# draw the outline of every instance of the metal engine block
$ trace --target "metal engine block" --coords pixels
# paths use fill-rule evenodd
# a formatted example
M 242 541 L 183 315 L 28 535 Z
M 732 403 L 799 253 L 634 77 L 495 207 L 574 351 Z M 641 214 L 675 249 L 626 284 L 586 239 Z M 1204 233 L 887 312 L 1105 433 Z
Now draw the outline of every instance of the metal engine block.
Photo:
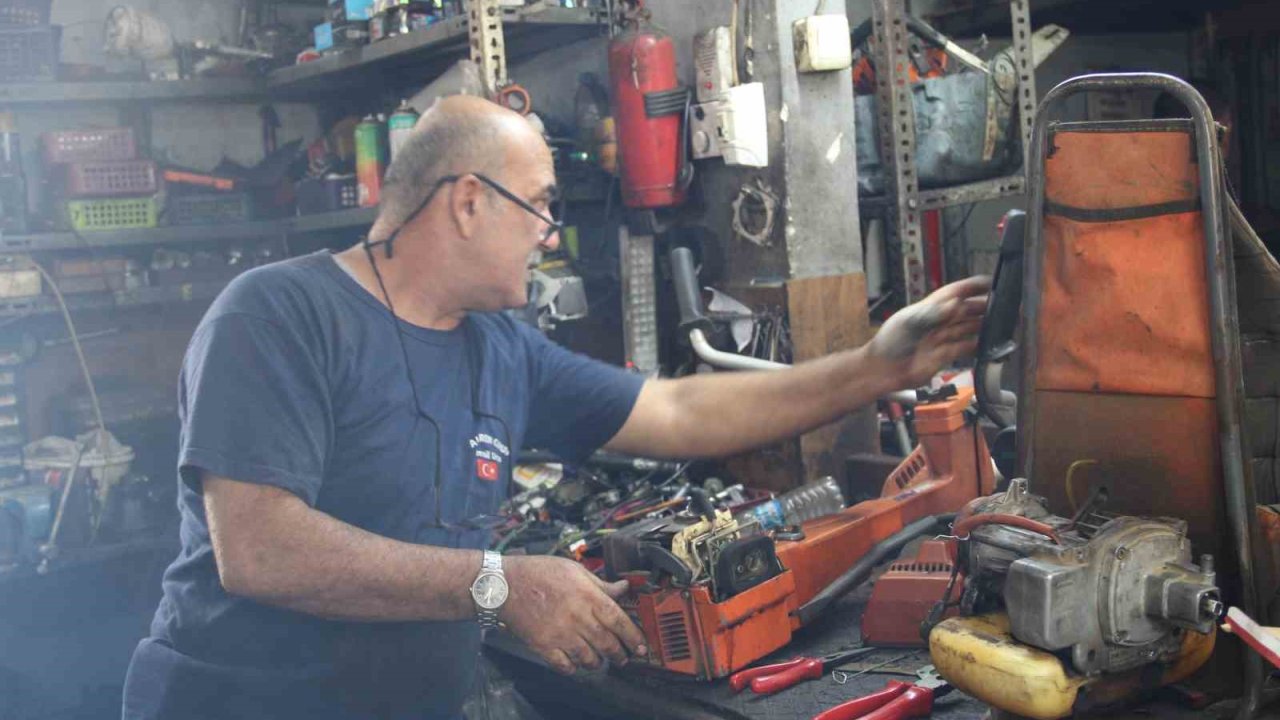
M 1083 510 L 1074 520 L 1050 514 L 1043 499 L 1026 492 L 1026 480 L 1014 479 L 1007 492 L 979 500 L 971 505 L 973 515 L 985 515 L 991 520 L 973 527 L 960 555 L 967 578 L 961 613 L 972 614 L 1004 608 L 1010 618 L 1012 633 L 1020 642 L 1051 652 L 1067 652 L 1076 670 L 1084 675 L 1121 671 L 1177 657 L 1183 631 L 1210 632 L 1222 611 L 1211 555 L 1203 555 L 1199 566 L 1193 564 L 1184 520 L 1107 515 Z M 1031 519 L 1054 531 L 1058 540 L 998 519 L 1010 515 Z

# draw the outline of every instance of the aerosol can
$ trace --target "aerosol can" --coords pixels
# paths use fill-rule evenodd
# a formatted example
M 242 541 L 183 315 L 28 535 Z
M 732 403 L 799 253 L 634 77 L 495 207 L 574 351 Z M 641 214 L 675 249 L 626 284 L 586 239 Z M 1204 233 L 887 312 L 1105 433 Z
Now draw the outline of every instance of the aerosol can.
M 400 149 L 408 139 L 419 117 L 418 112 L 403 99 L 401 104 L 389 118 L 388 127 L 390 157 L 393 162 Z
M 371 207 L 379 204 L 382 180 L 386 165 L 387 149 L 385 130 L 385 125 L 380 116 L 368 115 L 355 127 L 355 152 L 357 176 L 358 202 L 361 207 Z

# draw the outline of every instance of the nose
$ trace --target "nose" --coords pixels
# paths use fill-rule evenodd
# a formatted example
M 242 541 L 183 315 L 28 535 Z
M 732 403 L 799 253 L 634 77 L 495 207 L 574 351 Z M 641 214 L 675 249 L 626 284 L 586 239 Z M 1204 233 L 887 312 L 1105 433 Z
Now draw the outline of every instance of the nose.
M 539 247 L 546 252 L 552 252 L 559 248 L 560 242 L 560 231 L 556 228 L 540 243 Z

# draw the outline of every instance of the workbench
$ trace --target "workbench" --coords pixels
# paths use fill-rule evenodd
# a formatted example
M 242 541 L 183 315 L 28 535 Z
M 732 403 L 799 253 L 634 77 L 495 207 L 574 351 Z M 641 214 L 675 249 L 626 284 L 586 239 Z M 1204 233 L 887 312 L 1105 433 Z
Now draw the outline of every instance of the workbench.
M 915 670 L 930 663 L 926 649 L 882 648 L 856 662 L 841 666 L 851 675 L 861 669 L 891 660 L 895 662 L 837 685 L 829 672 L 822 679 L 806 681 L 772 696 L 756 696 L 748 690 L 735 695 L 724 679 L 708 684 L 635 667 L 565 676 L 552 671 L 510 636 L 499 634 L 486 637 L 486 656 L 515 684 L 517 689 L 539 707 L 548 705 L 563 709 L 564 715 L 547 716 L 547 720 L 563 717 L 597 718 L 649 718 L 667 720 L 805 720 L 828 708 L 883 688 L 888 680 L 913 681 Z M 855 593 L 796 634 L 791 644 L 759 663 L 783 661 L 798 656 L 821 656 L 860 644 L 860 621 L 865 604 L 865 593 Z M 938 720 L 976 720 L 987 716 L 988 706 L 956 690 L 937 700 L 932 717 Z M 1210 716 L 1161 701 L 1116 717 L 1176 719 L 1203 718 Z

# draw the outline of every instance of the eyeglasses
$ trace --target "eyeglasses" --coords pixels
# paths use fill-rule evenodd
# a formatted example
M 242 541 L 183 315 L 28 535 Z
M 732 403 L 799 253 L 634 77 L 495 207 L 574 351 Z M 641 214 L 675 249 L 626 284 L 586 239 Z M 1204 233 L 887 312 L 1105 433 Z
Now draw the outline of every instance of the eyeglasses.
M 554 215 L 548 216 L 520 197 L 496 181 L 481 173 L 468 173 L 505 198 L 540 220 L 547 226 L 540 239 L 540 244 L 544 245 L 557 233 L 563 231 L 564 225 Z M 445 184 L 457 182 L 463 178 L 465 175 L 447 175 L 439 178 L 421 202 L 385 240 L 367 242 L 369 246 L 386 245 L 386 257 L 391 257 L 393 244 L 400 231 L 430 204 L 436 194 Z

